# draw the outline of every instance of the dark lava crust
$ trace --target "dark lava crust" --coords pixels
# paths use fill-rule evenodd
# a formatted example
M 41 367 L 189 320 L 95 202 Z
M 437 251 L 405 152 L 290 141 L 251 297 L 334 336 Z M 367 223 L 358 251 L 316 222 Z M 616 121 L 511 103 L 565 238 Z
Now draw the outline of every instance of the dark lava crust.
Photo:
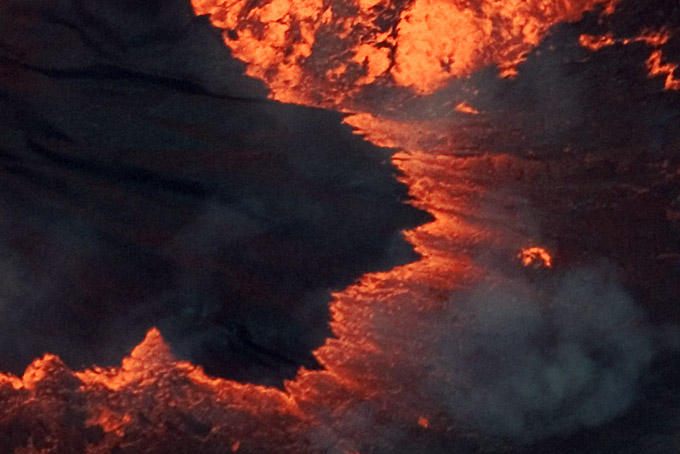
M 117 364 L 151 326 L 158 326 L 178 355 L 205 366 L 208 373 L 239 380 L 275 385 L 293 376 L 300 365 L 315 367 L 311 351 L 328 337 L 328 291 L 342 288 L 367 271 L 391 268 L 415 258 L 398 231 L 427 221 L 427 216 L 406 204 L 407 189 L 396 181 L 388 150 L 380 149 L 353 135 L 338 113 L 270 102 L 261 83 L 243 76 L 244 66 L 235 61 L 205 17 L 196 19 L 188 1 L 152 2 L 62 0 L 53 2 L 19 0 L 0 3 L 0 370 L 21 373 L 29 362 L 47 352 L 57 353 L 70 367 Z

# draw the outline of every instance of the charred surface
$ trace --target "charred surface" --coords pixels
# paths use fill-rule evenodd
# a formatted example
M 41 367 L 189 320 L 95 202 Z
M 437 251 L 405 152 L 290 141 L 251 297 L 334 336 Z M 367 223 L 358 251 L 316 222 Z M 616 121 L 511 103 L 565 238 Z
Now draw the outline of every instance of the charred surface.
M 0 370 L 22 371 L 30 361 L 46 352 L 56 352 L 68 365 L 115 364 L 152 325 L 160 327 L 180 356 L 204 365 L 212 373 L 239 380 L 276 384 L 284 377 L 292 378 L 300 365 L 315 366 L 310 352 L 328 337 L 328 292 L 343 288 L 366 271 L 390 268 L 416 258 L 398 231 L 424 222 L 428 217 L 406 205 L 407 189 L 395 181 L 396 170 L 389 163 L 391 152 L 377 148 L 353 135 L 339 114 L 267 101 L 261 83 L 241 75 L 245 67 L 231 58 L 218 35 L 204 19 L 194 17 L 187 1 L 149 5 L 91 2 L 20 2 L 3 2 L 0 11 L 0 184 L 0 265 L 3 276 L 0 291 Z

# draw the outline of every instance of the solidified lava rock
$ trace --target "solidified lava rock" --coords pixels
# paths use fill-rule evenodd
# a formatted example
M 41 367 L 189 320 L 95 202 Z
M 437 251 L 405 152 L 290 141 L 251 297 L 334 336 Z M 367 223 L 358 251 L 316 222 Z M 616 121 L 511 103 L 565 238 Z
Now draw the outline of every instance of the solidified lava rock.
M 3 1 L 0 14 L 0 370 L 20 373 L 31 360 L 47 352 L 57 353 L 69 366 L 116 364 L 150 326 L 159 326 L 179 356 L 205 366 L 208 372 L 234 379 L 273 384 L 293 375 L 300 365 L 315 366 L 310 352 L 328 336 L 328 291 L 342 288 L 367 271 L 385 269 L 415 259 L 398 232 L 428 220 L 424 214 L 405 204 L 407 189 L 396 181 L 388 150 L 377 148 L 351 133 L 339 114 L 267 101 L 263 85 L 242 75 L 245 67 L 234 60 L 206 19 L 194 17 L 189 1 L 147 3 L 77 0 L 53 1 Z

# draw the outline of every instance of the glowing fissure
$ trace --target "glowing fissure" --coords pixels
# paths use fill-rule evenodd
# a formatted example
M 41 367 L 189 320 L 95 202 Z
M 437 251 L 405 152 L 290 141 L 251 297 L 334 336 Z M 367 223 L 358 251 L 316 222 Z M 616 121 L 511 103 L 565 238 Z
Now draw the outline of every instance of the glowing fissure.
M 634 43 L 645 43 L 653 49 L 645 64 L 648 70 L 648 75 L 650 78 L 657 77 L 665 77 L 664 86 L 665 90 L 680 90 L 680 79 L 676 77 L 676 71 L 679 65 L 677 63 L 667 62 L 664 57 L 662 48 L 667 43 L 671 36 L 669 30 L 661 30 L 657 31 L 644 31 L 638 36 L 631 38 L 615 38 L 613 34 L 608 34 L 599 36 L 589 35 L 581 35 L 579 41 L 582 46 L 592 51 L 596 51 L 606 47 L 617 45 L 628 45 Z
M 458 112 L 470 114 L 474 115 L 479 114 L 479 111 L 465 102 L 462 102 L 457 105 L 456 104 L 455 110 Z

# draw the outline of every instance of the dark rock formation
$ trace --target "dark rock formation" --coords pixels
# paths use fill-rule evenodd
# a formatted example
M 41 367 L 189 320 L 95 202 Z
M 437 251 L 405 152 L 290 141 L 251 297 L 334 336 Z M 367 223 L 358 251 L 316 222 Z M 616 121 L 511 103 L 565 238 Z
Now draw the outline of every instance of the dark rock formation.
M 405 204 L 407 189 L 396 181 L 388 150 L 376 148 L 350 132 L 339 114 L 267 101 L 263 85 L 243 76 L 244 65 L 234 60 L 206 18 L 194 17 L 189 2 L 101 2 L 77 0 L 50 1 L 3 1 L 0 10 L 0 370 L 20 373 L 33 358 L 54 351 L 70 366 L 117 364 L 152 325 L 159 327 L 179 356 L 206 366 L 207 372 L 235 379 L 274 384 L 293 375 L 300 365 L 315 366 L 310 352 L 328 336 L 328 291 L 343 288 L 366 271 L 387 269 L 415 258 L 398 231 L 424 222 L 428 217 Z

